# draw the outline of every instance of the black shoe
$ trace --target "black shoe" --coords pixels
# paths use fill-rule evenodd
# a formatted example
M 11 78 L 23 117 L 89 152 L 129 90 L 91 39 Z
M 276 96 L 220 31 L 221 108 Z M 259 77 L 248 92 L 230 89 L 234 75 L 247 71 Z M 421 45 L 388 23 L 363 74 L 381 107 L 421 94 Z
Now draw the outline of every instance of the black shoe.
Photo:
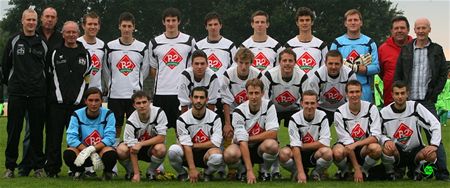
M 47 172 L 46 174 L 48 178 L 59 178 L 59 175 L 57 173 L 53 173 Z
M 19 168 L 18 175 L 20 177 L 25 177 L 29 176 L 30 172 L 30 170 L 20 169 Z
M 103 175 L 102 180 L 105 181 L 111 181 L 113 176 L 113 172 L 104 172 Z
M 155 181 L 156 179 L 156 175 L 148 173 L 146 173 L 146 177 L 148 181 Z
M 350 178 L 351 174 L 348 172 L 342 173 L 342 172 L 338 170 L 335 174 L 334 177 L 335 175 L 336 179 L 342 180 L 346 180 Z
M 84 172 L 75 172 L 73 175 L 73 180 L 78 181 L 85 179 L 84 178 Z
M 265 181 L 269 181 L 273 180 L 271 178 L 271 174 L 269 173 L 265 173 L 259 172 L 259 175 L 258 179 L 264 182 Z
M 272 180 L 281 180 L 282 178 L 282 176 L 280 172 L 274 172 L 273 174 L 272 172 L 271 178 L 272 176 Z
M 177 177 L 178 180 L 184 182 L 188 181 L 189 179 L 188 174 L 186 173 L 184 174 L 179 174 Z
M 124 180 L 131 180 L 134 175 L 134 173 L 126 173 L 124 178 L 126 179 Z
M 395 173 L 388 173 L 387 176 L 387 180 L 393 181 L 397 180 L 397 177 Z
M 247 178 L 245 170 L 244 172 L 240 173 L 236 173 L 236 180 L 243 182 L 246 182 Z
M 88 171 L 86 171 L 85 174 L 86 177 L 94 178 L 98 176 L 97 175 L 95 171 L 94 172 Z

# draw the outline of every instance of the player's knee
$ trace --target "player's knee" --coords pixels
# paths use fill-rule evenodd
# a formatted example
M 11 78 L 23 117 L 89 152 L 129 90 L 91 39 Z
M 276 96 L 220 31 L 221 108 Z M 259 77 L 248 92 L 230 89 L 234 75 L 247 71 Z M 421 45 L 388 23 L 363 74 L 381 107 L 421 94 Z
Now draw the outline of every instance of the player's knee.
M 223 155 L 221 154 L 211 154 L 208 158 L 208 163 L 207 161 L 208 166 L 219 166 L 223 164 L 224 163 L 223 159 Z
M 332 148 L 327 147 L 324 147 L 320 148 L 318 152 L 319 152 L 321 156 L 319 157 L 325 160 L 330 161 L 333 159 L 333 153 L 331 149 Z
M 369 156 L 373 158 L 377 158 L 381 157 L 382 149 L 380 145 L 376 143 L 371 143 L 373 144 L 369 144 L 368 147 L 369 152 Z
M 260 151 L 264 153 L 273 154 L 277 154 L 279 149 L 279 146 L 277 141 L 273 139 L 268 139 L 264 141 L 260 146 Z
M 225 164 L 233 164 L 237 162 L 238 162 L 241 157 L 240 151 L 237 145 L 233 144 L 233 145 L 228 146 L 225 150 L 223 154 Z
M 279 159 L 281 163 L 284 163 L 289 160 L 292 156 L 292 152 L 290 148 L 289 147 L 285 147 L 281 149 L 279 153 Z
M 385 155 L 389 156 L 393 156 L 395 153 L 395 149 L 389 149 L 385 147 L 382 149 L 382 153 Z
M 344 148 L 333 148 L 333 150 L 332 151 L 334 160 L 339 161 L 343 160 L 346 156 L 346 152 L 345 152 Z
M 129 158 L 129 149 L 126 144 L 122 143 L 117 147 L 116 152 L 117 150 L 118 159 L 120 160 L 124 160 Z
M 164 144 L 156 144 L 153 148 L 153 153 L 152 155 L 157 157 L 159 158 L 163 158 L 166 154 L 166 148 Z
M 171 161 L 178 162 L 182 162 L 183 151 L 180 145 L 175 144 L 170 146 L 168 152 L 169 160 Z

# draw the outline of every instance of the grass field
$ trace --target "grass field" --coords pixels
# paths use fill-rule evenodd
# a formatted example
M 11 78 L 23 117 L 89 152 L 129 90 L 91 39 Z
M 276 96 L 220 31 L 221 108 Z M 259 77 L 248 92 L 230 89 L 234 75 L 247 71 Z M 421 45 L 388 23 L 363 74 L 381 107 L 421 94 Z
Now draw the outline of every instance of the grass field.
M 279 187 L 283 186 L 283 188 L 290 187 L 297 187 L 299 185 L 286 179 L 278 181 L 258 183 L 255 185 L 247 185 L 243 183 L 223 180 L 208 182 L 209 183 L 202 182 L 195 184 L 183 183 L 176 181 L 166 181 L 133 183 L 123 180 L 124 170 L 119 164 L 119 176 L 110 182 L 103 182 L 98 179 L 86 179 L 80 182 L 73 181 L 67 174 L 68 167 L 63 164 L 62 171 L 58 179 L 48 179 L 50 178 L 39 179 L 32 177 L 33 171 L 29 177 L 17 177 L 17 169 L 16 172 L 16 178 L 12 179 L 0 179 L 0 188 L 7 187 L 66 187 L 70 188 L 77 187 L 106 187 L 110 188 L 117 187 L 162 187 L 166 188 L 177 187 L 250 187 Z M 303 187 L 318 187 L 316 188 L 326 187 L 341 188 L 339 187 L 352 188 L 360 188 L 361 186 L 368 187 L 435 187 L 439 188 L 450 187 L 450 183 L 432 180 L 428 180 L 417 182 L 410 180 L 404 180 L 392 182 L 384 181 L 374 181 L 362 183 L 365 185 L 355 183 L 348 181 L 327 180 L 319 182 L 308 181 L 307 185 L 301 185 Z M 0 152 L 0 172 L 2 176 L 5 169 L 4 164 L 5 160 L 4 153 L 6 146 L 6 117 L 0 118 Z M 443 140 L 446 147 L 447 155 L 447 161 L 450 161 L 450 137 L 450 126 L 442 127 Z M 287 128 L 282 127 L 279 133 L 280 142 L 283 147 L 289 140 L 287 134 Z M 175 142 L 173 129 L 168 131 L 167 146 L 169 146 Z M 174 172 L 166 158 L 164 163 L 165 169 L 169 172 Z M 336 170 L 336 166 L 332 165 L 328 172 L 333 175 Z M 281 170 L 284 178 L 291 176 L 287 171 Z M 335 143 L 335 132 L 333 127 L 332 130 L 333 139 L 331 143 Z M 146 164 L 140 163 L 141 169 L 146 169 Z M 102 172 L 97 172 L 100 177 Z M 18 163 L 22 155 L 20 154 Z M 19 147 L 21 152 L 22 146 Z M 446 124 L 450 125 L 450 121 Z

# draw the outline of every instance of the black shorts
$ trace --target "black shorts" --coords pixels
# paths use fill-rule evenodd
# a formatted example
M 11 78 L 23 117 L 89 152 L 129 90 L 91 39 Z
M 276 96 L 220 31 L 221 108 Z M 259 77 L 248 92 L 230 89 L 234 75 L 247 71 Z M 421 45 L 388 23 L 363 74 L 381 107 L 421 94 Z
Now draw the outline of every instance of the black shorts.
M 407 152 L 402 151 L 400 147 L 397 144 L 396 147 L 399 152 L 399 156 L 400 158 L 396 160 L 395 166 L 398 167 L 407 167 L 410 169 L 415 169 L 415 168 L 417 164 L 415 164 L 415 160 L 414 160 L 416 156 L 424 147 L 422 145 L 412 149 L 411 151 Z
M 203 161 L 205 155 L 209 149 L 192 149 L 193 156 L 194 162 L 194 163 L 196 167 L 207 168 L 207 164 Z M 184 155 L 183 162 L 183 166 L 189 167 L 188 166 L 188 164 Z
M 126 114 L 126 118 L 130 117 L 130 116 L 134 111 L 135 110 L 131 99 L 113 99 L 109 98 L 108 101 L 108 109 L 110 109 L 114 114 L 116 121 L 116 127 L 122 127 L 124 123 L 125 115 L 123 114 Z
M 364 146 L 359 146 L 361 147 L 356 147 L 354 150 L 355 155 L 358 162 L 358 164 L 362 166 L 363 165 L 365 161 L 364 157 L 361 156 L 361 151 Z
M 253 165 L 254 164 L 260 164 L 264 162 L 263 158 L 258 153 L 258 149 L 260 145 L 263 142 L 250 146 L 249 147 L 250 158 Z M 242 160 L 243 162 L 243 159 Z
M 281 122 L 284 118 L 284 127 L 288 127 L 289 121 L 292 115 L 298 111 L 288 111 L 286 112 L 277 112 L 277 116 L 279 124 L 281 124 Z
M 304 168 L 315 167 L 316 165 L 316 161 L 317 161 L 314 157 L 314 156 L 316 152 L 317 151 L 313 151 L 312 150 L 308 151 L 301 151 L 302 163 L 304 167 Z
M 138 156 L 138 160 L 146 161 L 147 162 L 151 162 L 151 151 L 153 147 L 151 146 L 143 146 L 139 151 Z
M 177 95 L 154 95 L 153 101 L 153 105 L 159 107 L 164 110 L 165 113 L 167 117 L 168 123 L 168 128 L 176 128 L 176 121 L 179 116 L 180 116 L 179 106 L 180 104 Z

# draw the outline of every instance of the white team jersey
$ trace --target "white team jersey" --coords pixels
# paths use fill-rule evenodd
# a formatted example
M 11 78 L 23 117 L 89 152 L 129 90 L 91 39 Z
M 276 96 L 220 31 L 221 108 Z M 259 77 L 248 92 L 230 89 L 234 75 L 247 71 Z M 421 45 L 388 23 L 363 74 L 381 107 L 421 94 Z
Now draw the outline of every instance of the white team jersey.
M 290 141 L 290 147 L 301 147 L 305 144 L 312 143 L 318 141 L 322 144 L 328 147 L 330 146 L 330 142 L 331 138 L 328 120 L 326 117 L 326 113 L 320 110 L 316 110 L 314 116 L 313 120 L 309 121 L 306 121 L 302 110 L 294 114 L 293 114 L 289 122 L 288 130 Z
M 278 131 L 279 127 L 276 111 L 273 103 L 266 99 L 262 99 L 261 106 L 258 112 L 254 114 L 250 112 L 249 101 L 247 101 L 238 106 L 233 112 L 232 117 L 232 125 L 234 128 L 234 142 L 238 143 L 242 141 L 248 142 L 249 137 L 257 135 L 262 133 L 266 131 Z M 251 145 L 257 143 L 250 143 Z
M 178 90 L 177 86 L 179 82 L 181 74 L 185 69 L 191 66 L 191 57 L 192 53 L 195 49 L 195 39 L 188 35 L 180 32 L 178 36 L 174 38 L 167 38 L 164 33 L 160 35 L 149 41 L 149 45 L 150 59 L 151 67 L 157 69 L 157 74 L 155 80 L 155 89 L 154 91 L 155 95 L 178 95 Z
M 348 102 L 339 107 L 334 114 L 334 117 L 336 125 L 335 126 L 338 138 L 338 142 L 344 145 L 348 145 L 353 143 L 364 139 L 370 136 L 374 136 L 378 139 L 381 134 L 381 119 L 378 110 L 376 106 L 370 103 L 365 101 L 361 101 L 361 105 L 360 112 L 356 115 L 350 112 L 349 106 Z
M 313 36 L 312 40 L 308 42 L 304 43 L 299 41 L 297 36 L 288 41 L 286 45 L 287 48 L 291 48 L 295 53 L 297 58 L 296 62 L 300 69 L 304 71 L 304 73 L 308 74 L 308 77 L 311 77 L 314 72 L 320 67 L 325 64 L 325 59 L 328 49 L 326 43 L 319 39 Z
M 327 70 L 327 66 L 322 66 L 315 72 L 312 77 L 309 77 L 309 83 L 310 89 L 314 90 L 318 94 L 319 98 L 319 107 L 325 110 L 333 112 L 340 106 L 346 102 L 345 85 L 350 80 L 356 80 L 356 74 L 349 68 L 343 65 L 337 78 L 330 77 Z
M 237 66 L 233 66 L 227 70 L 222 78 L 221 93 L 223 103 L 230 105 L 230 110 L 234 110 L 237 106 L 244 102 L 248 100 L 247 94 L 245 86 L 247 81 L 254 78 L 260 78 L 262 75 L 260 71 L 254 67 L 249 66 L 249 73 L 246 80 L 243 80 L 238 77 Z
M 205 87 L 208 91 L 208 104 L 216 104 L 217 100 L 220 96 L 219 90 L 220 88 L 220 82 L 216 75 L 213 71 L 208 68 L 206 70 L 204 77 L 198 82 L 194 79 L 194 75 L 192 67 L 189 67 L 181 73 L 181 77 L 178 84 L 178 98 L 181 106 L 189 106 L 191 103 L 189 97 L 192 90 L 193 89 L 200 86 Z
M 209 141 L 217 147 L 221 147 L 222 139 L 223 139 L 222 134 L 222 126 L 220 117 L 215 113 L 207 108 L 204 118 L 200 119 L 195 118 L 192 114 L 192 109 L 190 109 L 182 114 L 177 120 L 177 127 L 176 132 L 178 140 L 181 145 L 191 146 L 195 143 L 203 143 Z
M 110 77 L 108 82 L 109 90 L 109 98 L 118 99 L 130 99 L 134 92 L 143 89 L 143 83 L 144 79 L 148 76 L 149 72 L 149 65 L 148 56 L 147 45 L 135 39 L 130 45 L 126 45 L 122 44 L 120 40 L 117 39 L 112 41 L 107 44 L 107 66 Z
M 284 81 L 281 74 L 280 65 L 266 71 L 261 79 L 264 84 L 265 98 L 269 99 L 275 104 L 277 112 L 298 111 L 300 108 L 299 102 L 300 102 L 302 92 L 308 88 L 308 81 L 307 83 L 308 76 L 304 73 L 296 66 L 294 67 L 292 79 L 288 82 Z
M 123 138 L 124 143 L 129 147 L 131 147 L 137 143 L 143 141 L 148 140 L 158 135 L 162 135 L 165 136 L 167 131 L 167 127 L 168 121 L 165 112 L 161 108 L 150 105 L 150 116 L 148 122 L 142 122 L 139 118 L 138 112 L 136 111 L 133 112 L 128 119 L 125 126 Z
M 103 91 L 102 84 L 102 76 L 103 68 L 105 65 L 105 47 L 106 49 L 105 43 L 101 40 L 97 38 L 96 37 L 96 42 L 92 44 L 87 43 L 83 37 L 79 37 L 77 40 L 81 42 L 85 48 L 89 53 L 91 57 L 92 65 L 92 70 L 91 68 L 89 87 L 96 87 Z
M 274 39 L 269 36 L 268 36 L 267 40 L 263 42 L 257 42 L 252 39 L 252 37 L 250 37 L 242 43 L 242 46 L 246 47 L 252 51 L 255 57 L 253 62 L 252 65 L 253 66 L 257 68 L 261 71 L 267 70 L 271 68 L 276 66 L 277 58 L 278 54 L 283 50 L 283 47 Z
M 214 71 L 219 78 L 220 79 L 224 73 L 233 63 L 234 56 L 237 51 L 235 44 L 231 41 L 223 37 L 218 41 L 209 41 L 207 37 L 195 44 L 197 48 L 203 51 L 207 54 L 208 60 L 209 68 Z
M 394 110 L 393 108 L 394 102 L 383 108 L 380 112 L 383 120 L 382 127 L 383 134 L 381 135 L 380 144 L 384 144 L 386 141 L 391 140 L 404 151 L 408 152 L 415 148 L 419 146 L 424 145 L 421 136 L 421 131 L 419 126 L 423 127 L 425 130 L 430 131 L 432 136 L 430 142 L 432 145 L 439 146 L 441 139 L 441 128 L 440 123 L 431 112 L 430 112 L 421 104 L 417 102 L 413 101 L 406 101 L 406 109 L 403 111 Z

